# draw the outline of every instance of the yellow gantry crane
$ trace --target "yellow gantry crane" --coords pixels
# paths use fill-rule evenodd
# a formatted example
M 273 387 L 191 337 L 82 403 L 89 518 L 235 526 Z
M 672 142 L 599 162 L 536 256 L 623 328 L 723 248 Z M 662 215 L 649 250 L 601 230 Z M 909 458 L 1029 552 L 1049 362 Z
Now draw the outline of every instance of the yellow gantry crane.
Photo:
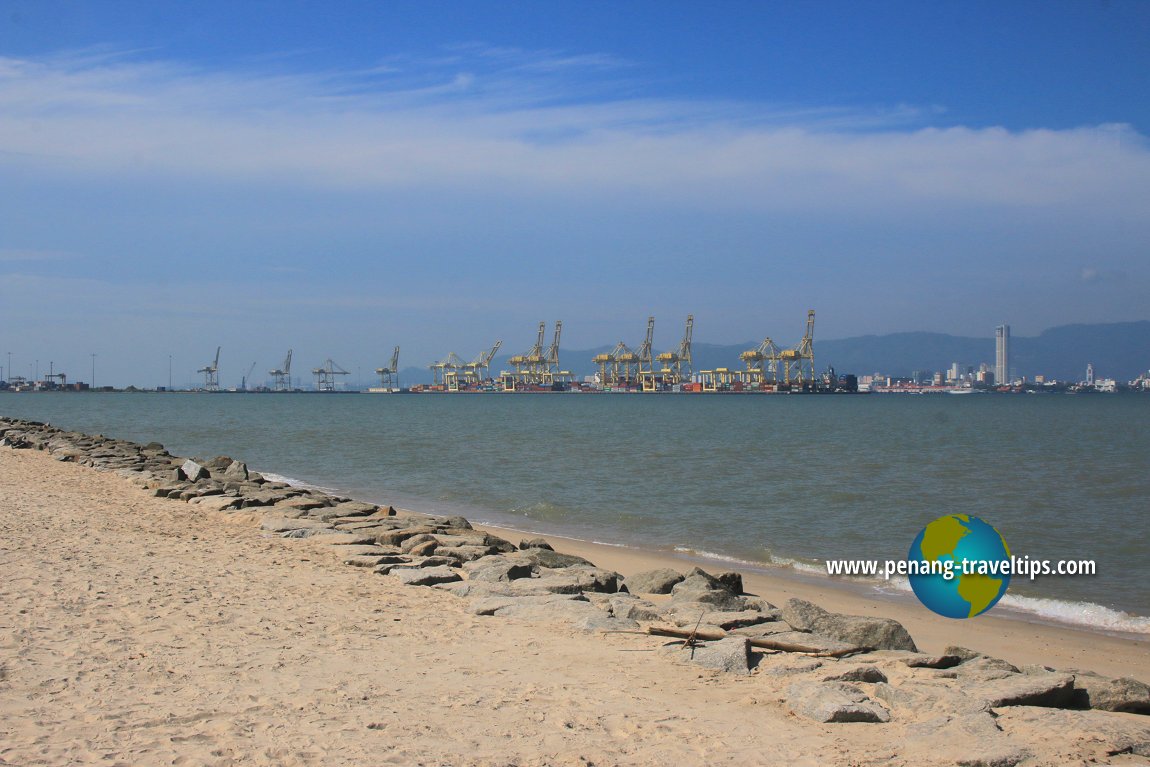
M 398 363 L 400 347 L 397 345 L 394 349 L 389 366 L 375 369 L 376 374 L 380 376 L 381 384 L 381 388 L 390 391 L 399 387 L 398 370 Z
M 273 391 L 291 391 L 291 381 L 290 374 L 292 355 L 293 351 L 289 348 L 283 365 L 279 368 L 268 371 L 268 374 L 273 377 Z
M 531 385 L 548 386 L 571 379 L 571 372 L 559 370 L 559 347 L 562 329 L 562 321 L 556 321 L 555 330 L 550 347 L 544 352 L 544 344 L 546 328 L 546 321 L 541 321 L 538 326 L 536 343 L 528 352 L 510 357 L 508 362 L 515 370 L 501 372 L 501 387 L 506 391 L 513 391 L 523 385 Z
M 685 332 L 678 351 L 663 352 L 656 357 L 656 361 L 660 363 L 661 367 L 658 373 L 661 384 L 678 385 L 690 380 L 693 373 L 692 368 L 693 364 L 691 350 L 693 331 L 693 315 L 688 315 L 686 322 Z M 684 366 L 686 371 L 684 375 Z
M 743 352 L 739 355 L 746 367 L 741 377 L 744 383 L 752 386 L 777 383 L 778 364 L 780 357 L 780 351 L 769 336 L 755 348 Z
M 443 385 L 453 391 L 458 390 L 458 371 L 467 364 L 453 351 L 443 359 L 431 364 L 428 369 L 432 369 L 435 385 Z
M 497 340 L 490 350 L 483 352 L 470 362 L 465 364 L 463 370 L 463 379 L 465 383 L 479 384 L 489 378 L 489 367 L 492 360 L 502 344 L 502 340 Z
M 783 350 L 778 357 L 783 364 L 783 383 L 789 386 L 797 384 L 802 387 L 812 386 L 816 382 L 814 367 L 813 341 L 815 312 L 812 308 L 808 313 L 805 333 L 798 346 L 792 349 Z

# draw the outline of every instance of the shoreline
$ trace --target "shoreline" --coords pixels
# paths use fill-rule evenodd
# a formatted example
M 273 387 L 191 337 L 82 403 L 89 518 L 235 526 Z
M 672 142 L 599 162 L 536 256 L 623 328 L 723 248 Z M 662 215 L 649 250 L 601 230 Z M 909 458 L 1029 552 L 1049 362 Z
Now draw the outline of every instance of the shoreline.
M 819 604 L 834 612 L 886 616 L 903 623 L 923 652 L 942 653 L 945 647 L 955 645 L 974 647 L 1018 665 L 1040 664 L 1061 667 L 1089 667 L 1107 674 L 1150 679 L 1150 638 L 1129 634 L 1120 636 L 1043 621 L 1029 621 L 986 614 L 971 619 L 955 620 L 936 615 L 917 603 L 872 593 L 868 585 L 817 582 L 813 576 L 808 580 L 729 567 L 742 574 L 745 591 L 779 605 L 793 597 Z M 613 546 L 553 535 L 539 534 L 559 550 L 588 558 L 597 565 L 626 574 L 665 567 L 684 571 L 691 562 L 662 552 Z M 478 523 L 475 527 L 515 542 L 525 535 L 538 534 Z M 708 564 L 701 560 L 693 564 Z
M 712 555 L 682 552 L 628 542 L 612 544 L 558 532 L 547 532 L 523 528 L 499 522 L 482 521 L 483 511 L 455 503 L 448 509 L 427 510 L 419 507 L 421 499 L 405 496 L 397 508 L 414 515 L 447 516 L 460 513 L 479 527 L 505 538 L 518 540 L 524 537 L 541 537 L 551 541 L 562 541 L 565 547 L 586 547 L 586 551 L 597 551 L 614 561 L 633 559 L 659 561 L 662 567 L 685 569 L 696 566 L 721 570 L 729 569 L 766 582 L 793 583 L 799 589 L 826 590 L 886 604 L 899 605 L 912 614 L 920 609 L 932 618 L 937 617 L 920 604 L 909 589 L 882 590 L 879 580 L 835 578 L 821 574 L 815 567 L 809 573 L 786 565 L 753 562 L 719 554 Z M 1001 621 L 1067 630 L 1088 635 L 1145 643 L 1150 652 L 1150 616 L 1142 616 L 1091 602 L 1073 601 L 1056 597 L 1016 596 L 1029 602 L 1049 601 L 1061 608 L 1078 608 L 1100 611 L 1119 620 L 1145 622 L 1147 631 L 1128 630 L 1082 621 L 1063 619 L 1012 605 L 1007 601 L 1013 596 L 1008 591 L 1001 602 L 992 609 L 993 617 Z M 295 486 L 342 494 L 343 488 L 307 481 L 269 471 L 266 475 Z M 985 614 L 959 623 L 981 620 L 992 616 Z M 382 496 L 372 500 L 385 506 L 388 502 Z M 620 555 L 616 559 L 617 552 L 631 552 L 631 556 Z M 429 506 L 437 505 L 437 501 L 427 500 Z

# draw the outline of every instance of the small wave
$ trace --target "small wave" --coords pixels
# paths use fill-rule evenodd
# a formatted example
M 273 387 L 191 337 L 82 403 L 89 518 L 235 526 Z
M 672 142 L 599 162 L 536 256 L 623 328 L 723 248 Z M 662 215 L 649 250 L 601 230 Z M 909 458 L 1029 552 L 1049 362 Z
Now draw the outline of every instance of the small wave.
M 726 562 L 754 567 L 762 567 L 766 563 L 759 561 L 753 561 L 716 553 L 700 549 L 696 549 L 684 546 L 674 546 L 673 551 L 695 557 L 710 560 Z
M 1014 610 L 1031 614 L 1053 621 L 1089 628 L 1150 635 L 1150 618 L 1130 614 L 1090 602 L 1079 602 L 1008 594 L 1001 599 L 1000 603 Z
M 268 481 L 284 483 L 296 487 L 315 490 L 330 495 L 342 495 L 338 489 L 307 482 L 306 481 L 270 472 L 259 472 Z

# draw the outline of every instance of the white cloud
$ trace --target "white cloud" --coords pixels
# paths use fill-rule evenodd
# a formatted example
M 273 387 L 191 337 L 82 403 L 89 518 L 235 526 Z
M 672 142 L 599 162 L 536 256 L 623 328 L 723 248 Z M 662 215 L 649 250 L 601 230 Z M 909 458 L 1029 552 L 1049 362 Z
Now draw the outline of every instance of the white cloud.
M 93 55 L 31 60 L 0 59 L 0 162 L 38 162 L 76 172 L 259 181 L 323 187 L 498 189 L 532 195 L 649 195 L 664 202 L 772 210 L 899 210 L 948 203 L 979 206 L 1084 206 L 1135 216 L 1150 193 L 1150 154 L 1142 137 L 1128 127 L 1110 125 L 1057 131 L 922 127 L 918 109 L 902 106 L 865 113 L 831 108 L 783 109 L 763 105 L 589 96 L 587 73 L 626 68 L 609 57 L 529 54 L 512 50 L 465 49 L 440 62 L 390 61 L 369 73 L 281 74 L 205 71 L 171 63 Z

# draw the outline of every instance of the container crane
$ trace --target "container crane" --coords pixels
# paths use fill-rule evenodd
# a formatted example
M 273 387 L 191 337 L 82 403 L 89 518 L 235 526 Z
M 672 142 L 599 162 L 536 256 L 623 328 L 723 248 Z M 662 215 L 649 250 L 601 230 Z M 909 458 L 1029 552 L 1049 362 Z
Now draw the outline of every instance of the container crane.
M 785 384 L 790 385 L 797 384 L 803 387 L 814 385 L 816 380 L 814 368 L 813 341 L 815 312 L 812 308 L 808 313 L 805 333 L 797 348 L 783 350 L 780 354 L 780 358 L 783 363 L 783 379 Z
M 485 380 L 489 377 L 489 368 L 492 360 L 502 344 L 502 340 L 497 340 L 490 350 L 483 352 L 470 362 L 464 365 L 464 381 L 471 383 L 478 384 Z
M 453 351 L 443 359 L 431 364 L 429 368 L 433 373 L 435 385 L 455 386 L 454 390 L 458 390 L 458 370 L 467 364 Z
M 279 368 L 268 371 L 268 374 L 273 377 L 273 387 L 275 391 L 290 391 L 291 387 L 291 378 L 290 373 L 292 357 L 292 350 L 289 348 L 283 365 Z
M 334 392 L 336 389 L 336 376 L 341 376 L 348 375 L 349 371 L 345 370 L 335 363 L 332 359 L 328 358 L 322 366 L 311 371 L 316 377 L 316 390 L 323 392 Z
M 645 338 L 638 352 L 637 377 L 641 384 L 643 391 L 656 391 L 656 381 L 652 353 L 654 324 L 655 320 L 653 316 L 649 316 Z
M 381 388 L 389 391 L 399 387 L 398 372 L 398 363 L 400 347 L 398 345 L 394 348 L 390 363 L 387 367 L 378 368 L 374 371 L 380 376 L 381 382 Z
M 778 365 L 780 357 L 780 351 L 771 338 L 767 338 L 755 348 L 742 352 L 739 356 L 747 368 L 743 375 L 745 383 L 752 385 L 773 384 L 777 383 Z
M 217 351 L 213 363 L 195 371 L 204 375 L 204 390 L 209 391 L 218 391 L 219 387 L 218 380 L 218 364 L 221 347 L 217 346 Z
M 693 315 L 688 315 L 683 338 L 677 351 L 663 352 L 656 357 L 656 361 L 662 365 L 659 374 L 663 383 L 674 385 L 682 384 L 693 376 L 691 350 L 693 331 Z M 684 374 L 684 364 L 687 372 Z

